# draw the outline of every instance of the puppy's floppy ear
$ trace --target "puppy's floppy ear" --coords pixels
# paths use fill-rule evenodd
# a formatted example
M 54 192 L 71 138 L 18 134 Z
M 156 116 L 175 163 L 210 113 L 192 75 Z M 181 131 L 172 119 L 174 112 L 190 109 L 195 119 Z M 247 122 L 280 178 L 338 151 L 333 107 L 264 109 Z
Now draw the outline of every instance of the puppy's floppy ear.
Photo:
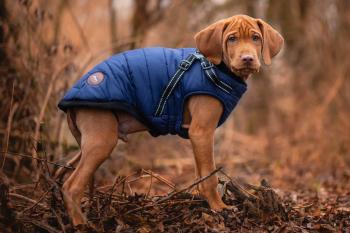
M 271 62 L 271 59 L 279 53 L 283 45 L 284 41 L 283 37 L 274 29 L 268 24 L 262 20 L 261 19 L 257 19 L 257 23 L 259 27 L 263 37 L 262 54 L 263 59 L 265 64 L 270 66 Z
M 217 65 L 221 63 L 223 54 L 223 35 L 225 30 L 231 21 L 231 18 L 227 18 L 229 19 L 224 19 L 217 22 L 207 27 L 196 34 L 194 38 L 198 49 L 208 60 Z

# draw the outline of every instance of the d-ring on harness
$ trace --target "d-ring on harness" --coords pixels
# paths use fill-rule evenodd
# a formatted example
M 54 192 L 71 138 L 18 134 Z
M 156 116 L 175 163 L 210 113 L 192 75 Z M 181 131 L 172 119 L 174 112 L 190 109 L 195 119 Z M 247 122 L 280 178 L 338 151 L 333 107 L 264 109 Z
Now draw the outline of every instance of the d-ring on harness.
M 159 117 L 162 113 L 169 97 L 183 76 L 186 71 L 191 67 L 195 60 L 199 60 L 201 62 L 201 66 L 209 80 L 215 85 L 223 91 L 230 94 L 232 90 L 231 86 L 220 80 L 213 69 L 214 65 L 209 61 L 200 53 L 196 52 L 191 54 L 185 59 L 180 62 L 179 67 L 176 72 L 172 77 L 163 92 L 160 100 L 156 110 L 153 116 Z

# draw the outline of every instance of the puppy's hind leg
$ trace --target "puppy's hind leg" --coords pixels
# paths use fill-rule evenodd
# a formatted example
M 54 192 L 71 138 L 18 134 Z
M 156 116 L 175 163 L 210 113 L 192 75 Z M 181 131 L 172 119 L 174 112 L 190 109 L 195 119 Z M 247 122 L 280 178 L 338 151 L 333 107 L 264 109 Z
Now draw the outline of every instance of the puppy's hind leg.
M 82 156 L 76 169 L 63 185 L 63 194 L 68 213 L 72 219 L 74 225 L 84 224 L 87 221 L 81 211 L 80 204 L 81 199 L 83 196 L 84 190 L 89 181 L 96 170 L 108 157 L 117 143 L 118 137 L 118 122 L 113 112 L 93 109 L 78 109 L 76 112 L 76 123 L 78 128 L 81 133 L 81 148 Z
M 67 114 L 67 122 L 70 130 L 72 134 L 76 140 L 79 146 L 81 145 L 81 134 L 76 124 L 76 115 L 74 109 L 68 109 Z M 81 155 L 81 151 L 80 150 L 77 154 L 66 163 L 66 166 L 75 166 L 75 164 L 77 164 L 80 159 Z M 68 170 L 64 167 L 60 167 L 55 173 L 55 178 L 60 180 L 61 179 L 63 178 L 65 174 Z

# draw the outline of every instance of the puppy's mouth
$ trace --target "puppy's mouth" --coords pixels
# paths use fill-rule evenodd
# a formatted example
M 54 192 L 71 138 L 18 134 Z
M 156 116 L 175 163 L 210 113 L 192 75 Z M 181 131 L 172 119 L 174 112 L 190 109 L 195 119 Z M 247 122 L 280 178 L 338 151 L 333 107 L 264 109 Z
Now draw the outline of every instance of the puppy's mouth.
M 241 77 L 246 77 L 250 75 L 251 74 L 259 72 L 259 68 L 255 68 L 250 66 L 248 67 L 238 68 L 232 67 L 232 72 Z

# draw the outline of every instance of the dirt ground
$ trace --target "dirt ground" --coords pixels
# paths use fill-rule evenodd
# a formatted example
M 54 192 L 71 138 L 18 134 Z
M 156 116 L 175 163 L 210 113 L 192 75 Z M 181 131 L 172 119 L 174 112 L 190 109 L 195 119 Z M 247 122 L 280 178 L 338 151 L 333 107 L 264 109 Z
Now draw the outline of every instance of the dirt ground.
M 1 177 L 1 199 L 0 228 L 5 232 L 130 232 L 303 232 L 350 232 L 350 185 L 348 172 L 344 169 L 342 178 L 335 179 L 327 175 L 325 179 L 321 179 L 322 175 L 305 174 L 301 165 L 298 170 L 293 170 L 293 165 L 286 169 L 280 160 L 282 169 L 271 162 L 271 158 L 260 155 L 256 144 L 254 150 L 246 150 L 246 157 L 228 158 L 222 150 L 217 156 L 217 165 L 223 169 L 215 172 L 221 179 L 219 190 L 225 202 L 234 208 L 217 213 L 209 209 L 207 203 L 197 195 L 196 185 L 202 181 L 195 180 L 193 161 L 188 141 L 160 139 L 160 141 L 149 139 L 147 148 L 152 147 L 152 143 L 163 143 L 163 147 L 154 147 L 155 152 L 162 153 L 158 150 L 164 150 L 164 157 L 159 158 L 145 155 L 140 160 L 139 150 L 143 151 L 145 145 L 141 144 L 132 148 L 134 156 L 126 157 L 122 154 L 130 148 L 122 144 L 96 174 L 93 188 L 86 190 L 82 205 L 90 225 L 73 227 L 67 215 L 60 190 L 63 181 L 53 179 L 52 172 L 56 166 L 45 162 L 39 164 L 37 171 L 31 174 L 32 178 L 22 182 L 18 179 Z M 165 147 L 177 144 L 178 152 L 166 153 Z M 38 178 L 39 182 L 33 182 Z

